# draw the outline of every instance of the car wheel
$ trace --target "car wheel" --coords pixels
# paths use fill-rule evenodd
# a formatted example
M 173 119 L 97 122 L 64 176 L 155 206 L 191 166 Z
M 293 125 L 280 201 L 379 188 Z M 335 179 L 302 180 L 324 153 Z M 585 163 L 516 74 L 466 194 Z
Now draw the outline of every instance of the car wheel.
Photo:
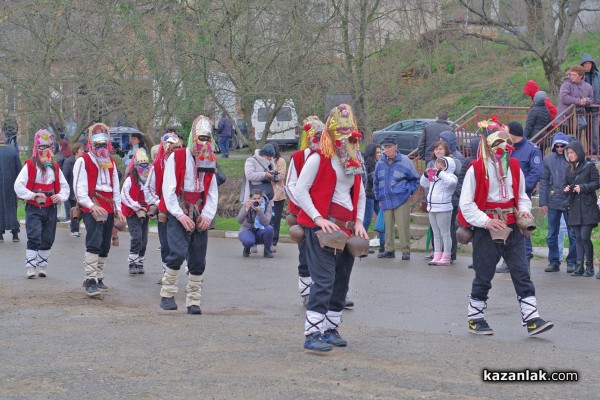
M 230 140 L 230 149 L 234 150 L 239 148 L 239 139 L 235 133 Z

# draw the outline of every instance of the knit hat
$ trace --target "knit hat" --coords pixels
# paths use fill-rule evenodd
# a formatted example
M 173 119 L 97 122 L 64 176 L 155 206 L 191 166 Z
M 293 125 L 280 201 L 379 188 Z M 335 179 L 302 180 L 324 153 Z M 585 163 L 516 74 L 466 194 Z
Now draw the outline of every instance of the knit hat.
M 538 91 L 534 96 L 534 103 L 540 105 L 544 105 L 547 98 L 547 93 L 543 91 Z
M 275 150 L 272 144 L 268 143 L 267 143 L 259 150 L 259 154 L 265 156 L 273 157 L 275 154 Z
M 508 124 L 508 130 L 509 134 L 516 136 L 522 137 L 524 133 L 523 128 L 523 127 L 520 122 L 515 121 L 513 121 Z

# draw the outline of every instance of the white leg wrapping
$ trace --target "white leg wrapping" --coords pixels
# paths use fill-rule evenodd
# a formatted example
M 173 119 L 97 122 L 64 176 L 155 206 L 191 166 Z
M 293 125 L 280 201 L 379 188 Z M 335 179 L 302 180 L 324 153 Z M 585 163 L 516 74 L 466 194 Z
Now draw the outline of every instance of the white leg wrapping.
M 306 314 L 305 329 L 305 333 L 304 331 L 305 336 L 309 335 L 315 332 L 323 331 L 322 326 L 323 328 L 323 322 L 325 319 L 325 315 L 317 312 L 311 311 L 307 311 Z
M 537 301 L 535 296 L 528 296 L 530 297 L 522 298 L 518 297 L 518 299 L 522 316 L 522 324 L 526 326 L 526 322 L 530 320 L 535 318 L 539 318 L 539 315 L 537 307 Z
M 99 279 L 103 279 L 104 278 L 103 271 L 105 266 L 106 260 L 107 257 L 99 257 L 98 260 L 97 272 L 97 276 L 95 276 Z
M 487 307 L 487 303 L 484 301 L 470 298 L 468 309 L 468 320 L 483 318 L 485 319 L 485 315 L 484 312 Z
M 97 279 L 98 269 L 99 255 L 86 252 L 84 258 L 84 265 L 85 279 Z
M 201 300 L 201 288 L 203 280 L 203 275 L 196 275 L 188 274 L 188 283 L 186 289 L 187 294 L 186 299 L 186 307 L 191 307 L 189 306 L 195 305 L 200 306 Z
M 137 265 L 143 267 L 145 259 L 145 256 L 139 256 L 137 263 Z
M 137 254 L 130 253 L 128 257 L 128 264 L 131 265 L 137 265 L 137 264 L 139 260 L 139 255 Z
M 298 279 L 299 278 L 298 284 L 299 292 L 302 297 L 307 296 L 310 294 L 310 286 L 311 288 L 313 282 L 311 277 L 300 277 L 299 275 Z
M 178 271 L 166 267 L 162 280 L 162 285 L 160 293 L 160 297 L 171 297 L 175 296 L 178 290 L 177 285 L 177 275 Z
M 37 266 L 37 262 L 38 252 L 39 251 L 26 249 L 26 258 L 25 267 L 27 268 L 31 268 L 35 269 Z
M 342 322 L 342 312 L 328 311 L 323 322 L 323 326 L 322 330 L 325 331 L 332 329 L 333 329 L 337 330 Z
M 37 256 L 37 265 L 39 270 L 41 271 L 45 271 L 48 265 L 48 262 L 50 254 L 50 250 L 39 250 Z

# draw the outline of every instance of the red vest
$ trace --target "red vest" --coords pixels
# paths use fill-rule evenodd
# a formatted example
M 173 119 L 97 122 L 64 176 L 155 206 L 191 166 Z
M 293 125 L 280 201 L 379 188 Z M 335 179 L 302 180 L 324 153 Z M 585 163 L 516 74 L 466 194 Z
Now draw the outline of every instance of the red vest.
M 314 205 L 320 215 L 324 218 L 329 218 L 331 202 L 333 195 L 337 179 L 336 173 L 331 164 L 331 160 L 325 157 L 318 151 L 318 156 L 321 157 L 319 168 L 313 184 L 309 192 Z M 353 208 L 352 213 L 352 221 L 356 221 L 358 200 L 360 192 L 360 187 L 362 175 L 354 175 L 354 184 L 351 195 Z M 306 214 L 304 210 L 300 209 L 297 219 L 299 224 L 306 227 L 315 227 L 313 220 Z
M 294 152 L 291 157 L 290 162 L 293 162 L 296 172 L 298 178 L 304 165 L 305 161 L 304 150 L 299 150 L 301 151 Z M 301 209 L 295 204 L 289 200 L 289 212 L 297 216 Z
M 182 148 L 176 150 L 173 154 L 175 165 L 176 188 L 175 192 L 178 197 L 185 196 L 187 201 L 188 198 L 183 191 L 186 169 L 186 161 L 187 157 L 186 152 L 187 148 Z M 198 210 L 201 210 L 206 202 L 214 173 L 205 173 L 203 182 L 204 190 L 200 195 L 203 199 L 203 201 Z M 162 182 L 161 184 L 161 198 L 158 207 L 160 212 L 168 213 L 165 200 L 162 191 Z
M 161 200 L 162 198 L 162 187 L 164 172 L 164 164 L 165 160 L 158 159 L 154 162 L 153 166 L 155 179 L 155 193 Z
M 114 213 L 114 208 L 112 203 L 113 197 L 113 192 L 106 192 L 100 191 L 96 192 L 95 188 L 97 183 L 99 169 L 92 160 L 89 154 L 85 153 L 82 157 L 84 161 L 88 179 L 88 195 L 92 200 L 97 193 L 106 198 L 112 200 L 109 202 L 97 196 L 96 199 L 100 206 L 105 209 L 109 213 Z M 111 158 L 112 165 L 109 169 L 110 183 L 112 188 L 114 189 L 113 172 L 116 167 L 114 159 Z M 82 207 L 82 212 L 89 212 L 89 208 Z
M 485 179 L 485 168 L 483 159 L 478 159 L 471 162 L 470 166 L 474 169 L 476 184 L 474 196 L 474 201 L 480 210 L 484 211 L 489 208 L 485 205 L 488 203 L 489 185 L 489 178 Z M 514 207 L 518 208 L 520 177 L 520 165 L 518 160 L 513 158 L 509 158 L 509 167 L 511 172 L 514 201 Z M 458 211 L 457 217 L 460 224 L 466 227 L 471 226 L 465 219 L 460 210 Z
M 44 184 L 35 182 L 37 167 L 34 161 L 29 158 L 26 162 L 28 170 L 28 180 L 26 186 L 29 191 L 48 192 L 54 191 L 54 195 L 60 193 L 60 169 L 57 163 L 53 161 L 54 173 L 54 183 Z M 34 200 L 29 200 L 26 202 L 37 207 L 42 208 L 48 207 L 54 204 L 50 197 L 47 197 L 44 204 L 40 204 Z
M 143 209 L 147 205 L 145 199 L 144 193 L 140 186 L 136 184 L 133 175 L 134 174 L 130 174 L 131 185 L 130 189 L 129 194 L 131 198 L 139 203 Z M 127 206 L 122 202 L 121 206 L 122 212 L 126 217 L 131 217 L 136 213 L 133 209 Z

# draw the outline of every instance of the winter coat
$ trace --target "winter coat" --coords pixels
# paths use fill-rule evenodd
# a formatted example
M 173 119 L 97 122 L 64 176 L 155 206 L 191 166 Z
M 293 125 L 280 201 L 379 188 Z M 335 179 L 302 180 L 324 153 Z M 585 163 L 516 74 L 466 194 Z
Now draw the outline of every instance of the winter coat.
M 586 53 L 582 57 L 580 64 L 581 66 L 586 62 L 592 62 L 592 67 L 589 73 L 586 73 L 584 80 L 592 86 L 593 92 L 593 104 L 600 104 L 600 74 L 596 65 L 591 55 Z M 598 112 L 598 108 L 589 108 L 586 112 Z
M 407 157 L 398 152 L 396 158 L 388 162 L 388 157 L 383 154 L 375 166 L 374 185 L 375 198 L 381 202 L 381 208 L 385 210 L 398 208 L 409 200 L 409 198 L 416 190 L 418 186 L 419 178 L 418 174 L 411 160 Z
M 453 157 L 440 157 L 446 162 L 446 168 L 443 170 L 432 171 L 436 168 L 428 168 L 420 178 L 420 185 L 429 189 L 427 195 L 427 208 L 428 212 L 443 212 L 452 211 L 453 207 L 452 202 L 452 197 L 457 184 L 458 179 L 455 173 L 455 163 Z
M 462 169 L 462 165 L 465 159 L 463 154 L 457 150 L 457 138 L 456 134 L 452 131 L 445 131 L 440 134 L 440 139 L 446 142 L 450 148 L 451 154 L 454 160 L 456 165 L 455 174 Z
M 267 172 L 273 171 L 275 170 L 275 166 L 272 161 L 262 157 L 259 153 L 261 149 L 256 149 L 254 156 L 247 158 L 244 165 L 245 184 L 241 187 L 240 202 L 243 204 L 248 197 L 250 192 L 249 181 L 256 185 L 263 183 L 267 183 L 271 182 L 266 177 Z
M 522 92 L 533 100 L 535 95 L 540 89 L 536 82 L 533 80 L 529 80 L 525 85 Z M 548 109 L 550 113 L 551 122 L 557 115 L 557 110 L 556 106 L 552 103 L 548 97 L 547 97 L 544 104 Z
M 554 136 L 552 144 L 552 152 L 543 159 L 543 170 L 542 177 L 540 181 L 539 206 L 546 206 L 551 209 L 560 210 L 566 210 L 568 206 L 568 196 L 563 192 L 566 185 L 566 174 L 569 164 L 565 156 L 566 152 L 560 155 L 556 152 L 555 145 L 558 144 L 568 145 L 568 138 L 564 133 L 560 132 Z
M 231 121 L 226 117 L 224 117 L 219 120 L 217 127 L 217 132 L 220 138 L 221 137 L 232 137 L 233 133 L 233 127 Z
M 524 129 L 524 137 L 531 138 L 537 134 L 541 130 L 551 122 L 551 118 L 550 113 L 542 100 L 541 104 L 536 104 L 531 107 L 527 115 L 526 123 Z
M 559 105 L 558 110 L 559 114 L 573 104 L 579 107 L 581 97 L 582 98 L 586 98 L 589 103 L 593 103 L 594 98 L 592 86 L 583 80 L 576 84 L 569 79 L 566 79 L 561 86 L 559 97 Z
M 433 148 L 433 143 L 440 139 L 440 135 L 441 133 L 452 129 L 449 122 L 446 120 L 437 120 L 429 124 L 425 127 L 420 137 L 418 147 L 418 154 L 422 159 L 427 161 L 431 160 L 432 156 Z
M 569 165 L 566 171 L 566 185 L 569 185 L 571 189 L 568 195 L 568 219 L 567 223 L 569 226 L 580 225 L 592 225 L 596 226 L 600 220 L 600 210 L 597 204 L 596 190 L 600 187 L 599 173 L 594 163 L 590 163 L 585 160 L 585 154 L 582 146 L 579 141 L 574 141 L 567 145 L 565 152 L 570 148 L 574 150 L 578 157 L 574 172 Z M 575 185 L 579 185 L 580 189 L 580 193 L 576 193 L 572 190 Z
M 65 159 L 63 165 L 61 169 L 65 178 L 69 185 L 70 191 L 69 200 L 75 200 L 75 195 L 73 187 L 73 170 L 75 162 L 75 155 Z
M 526 191 L 529 196 L 541 178 L 543 170 L 542 157 L 541 149 L 526 138 L 524 138 L 519 142 L 514 144 L 515 149 L 511 154 L 511 158 L 515 158 L 519 161 L 521 169 L 525 177 L 526 183 Z

